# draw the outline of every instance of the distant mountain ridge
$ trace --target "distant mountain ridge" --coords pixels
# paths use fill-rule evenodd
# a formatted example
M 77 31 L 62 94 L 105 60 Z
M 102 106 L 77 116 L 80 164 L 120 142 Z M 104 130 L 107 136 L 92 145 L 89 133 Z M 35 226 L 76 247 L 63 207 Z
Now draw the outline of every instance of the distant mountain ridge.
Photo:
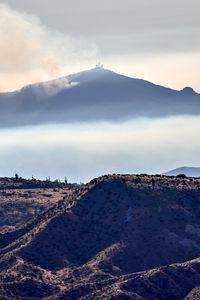
M 182 167 L 174 169 L 163 174 L 163 175 L 170 176 L 176 176 L 180 174 L 184 174 L 189 177 L 200 177 L 200 167 L 190 167 L 184 166 L 186 167 Z
M 121 75 L 106 69 L 98 67 L 91 70 L 85 71 L 47 82 L 35 84 L 27 86 L 16 92 L 0 94 L 0 127 L 12 126 L 31 125 L 47 123 L 53 123 L 91 121 L 121 121 L 139 117 L 158 117 L 176 115 L 200 115 L 200 94 L 196 93 L 192 88 L 187 87 L 180 91 L 175 90 L 157 85 L 141 79 L 136 79 Z

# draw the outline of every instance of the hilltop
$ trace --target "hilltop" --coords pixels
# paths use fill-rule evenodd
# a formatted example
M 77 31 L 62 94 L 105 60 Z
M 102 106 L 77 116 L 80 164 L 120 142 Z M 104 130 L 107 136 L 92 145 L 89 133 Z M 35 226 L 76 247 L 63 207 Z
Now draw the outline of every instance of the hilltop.
M 1 293 L 7 299 L 19 299 L 29 297 L 43 299 L 48 296 L 53 299 L 182 299 L 200 284 L 199 258 L 200 250 L 199 238 L 200 226 L 199 216 L 200 198 L 200 179 L 141 175 L 105 175 L 79 187 L 37 218 L 18 230 L 6 234 L 1 237 L 0 281 Z

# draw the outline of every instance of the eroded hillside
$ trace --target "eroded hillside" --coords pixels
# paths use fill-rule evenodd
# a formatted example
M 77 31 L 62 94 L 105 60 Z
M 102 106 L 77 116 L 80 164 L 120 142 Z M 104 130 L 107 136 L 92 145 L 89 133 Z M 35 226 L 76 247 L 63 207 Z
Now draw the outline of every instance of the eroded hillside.
M 139 175 L 107 175 L 96 179 L 67 195 L 60 201 L 36 219 L 10 235 L 6 234 L 2 236 L 1 258 L 0 262 L 1 268 L 0 278 L 2 294 L 9 299 L 21 299 L 20 297 L 35 297 L 41 300 L 48 296 L 52 299 L 182 299 L 190 293 L 190 299 L 200 283 L 200 271 L 199 267 L 200 245 L 200 179 Z

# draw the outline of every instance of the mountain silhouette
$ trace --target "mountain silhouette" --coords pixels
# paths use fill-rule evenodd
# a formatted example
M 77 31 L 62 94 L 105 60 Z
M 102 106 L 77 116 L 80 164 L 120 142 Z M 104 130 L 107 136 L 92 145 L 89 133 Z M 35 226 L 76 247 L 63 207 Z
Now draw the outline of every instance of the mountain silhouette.
M 0 94 L 0 127 L 30 125 L 48 123 L 67 123 L 71 122 L 100 121 L 118 122 L 140 117 L 159 117 L 179 115 L 200 115 L 200 95 L 191 88 L 187 87 L 180 91 L 175 90 L 157 85 L 141 79 L 136 79 L 121 75 L 106 69 L 97 66 L 96 68 L 47 82 L 35 84 L 27 86 L 16 92 Z
M 182 174 L 183 174 L 189 177 L 200 177 L 200 167 L 179 167 L 181 168 L 177 168 L 169 171 L 164 174 L 164 175 L 171 176 L 176 176 Z

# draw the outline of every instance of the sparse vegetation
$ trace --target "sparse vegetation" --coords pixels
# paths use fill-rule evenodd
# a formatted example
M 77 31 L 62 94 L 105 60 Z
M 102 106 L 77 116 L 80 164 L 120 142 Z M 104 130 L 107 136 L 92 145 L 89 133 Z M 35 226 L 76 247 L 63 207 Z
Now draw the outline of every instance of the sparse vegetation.
M 5 295 L 8 300 L 16 300 L 29 297 L 40 299 L 58 300 L 63 299 L 142 299 L 146 299 L 146 290 L 155 299 L 160 300 L 160 292 L 163 300 L 174 299 L 183 299 L 196 285 L 200 285 L 200 274 L 199 261 L 189 261 L 199 257 L 200 246 L 199 241 L 200 223 L 199 219 L 200 205 L 200 180 L 196 178 L 155 176 L 142 175 L 114 174 L 96 178 L 88 183 L 65 188 L 57 186 L 52 188 L 28 189 L 5 189 L 0 192 L 1 205 L 5 202 L 8 210 L 12 211 L 11 220 L 14 215 L 19 216 L 19 208 L 22 217 L 28 211 L 32 214 L 34 205 L 38 205 L 39 201 L 47 205 L 44 210 L 33 213 L 38 215 L 35 219 L 31 219 L 24 225 L 2 235 L 0 239 L 0 295 Z M 56 194 L 60 197 L 60 201 L 54 200 Z M 13 203 L 6 202 L 13 197 Z M 21 207 L 24 202 L 25 206 Z

